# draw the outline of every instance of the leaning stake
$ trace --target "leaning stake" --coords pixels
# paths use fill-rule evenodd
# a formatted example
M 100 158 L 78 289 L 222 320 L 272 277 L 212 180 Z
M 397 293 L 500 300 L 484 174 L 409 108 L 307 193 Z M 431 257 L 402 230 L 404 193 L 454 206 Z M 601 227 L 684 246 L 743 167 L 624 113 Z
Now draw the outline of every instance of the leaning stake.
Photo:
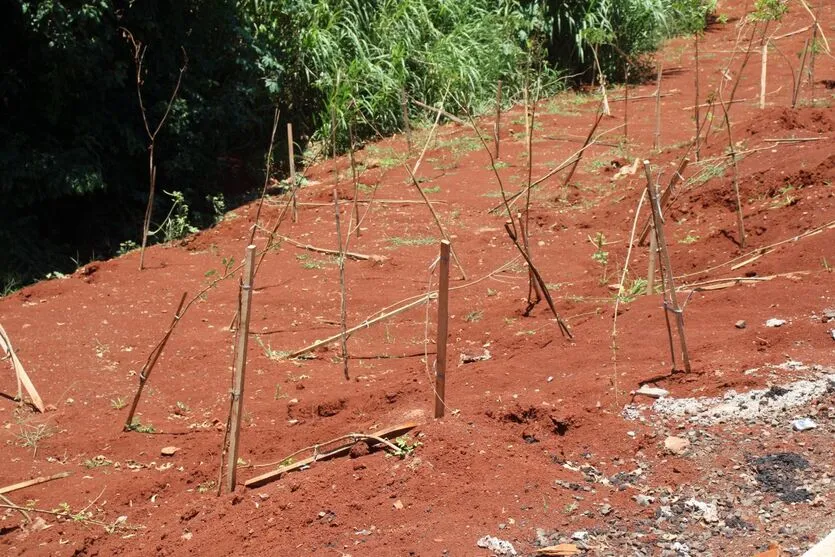
M 241 325 L 238 330 L 238 335 L 234 368 L 233 389 L 231 395 L 231 422 L 227 469 L 228 479 L 227 485 L 229 492 L 233 492 L 236 484 L 236 472 L 238 452 L 238 444 L 243 405 L 242 403 L 244 384 L 252 291 L 252 285 L 255 249 L 255 245 L 249 245 L 246 249 L 245 263 L 240 293 L 241 319 Z
M 442 240 L 440 246 L 439 285 L 437 334 L 436 351 L 435 380 L 435 402 L 434 415 L 435 419 L 444 417 L 445 401 L 445 382 L 448 328 L 448 301 L 450 245 L 450 241 Z
M 673 313 L 675 318 L 685 371 L 690 374 L 691 369 L 688 351 L 686 343 L 683 316 L 683 311 L 678 303 L 671 265 L 664 232 L 662 215 L 658 196 L 652 180 L 649 160 L 644 160 L 644 165 L 647 181 L 647 187 L 653 216 L 654 232 L 657 244 L 661 269 L 662 282 L 664 294 L 664 309 L 667 322 L 673 368 L 674 373 L 676 359 L 673 344 L 672 333 L 669 327 L 669 313 Z
M 152 352 L 139 374 L 140 381 L 138 389 L 134 397 L 128 416 L 124 425 L 124 431 L 131 431 L 133 419 L 146 382 L 157 361 L 169 339 L 177 323 L 181 316 L 181 311 L 188 293 L 184 292 L 181 297 L 170 326 L 157 346 Z

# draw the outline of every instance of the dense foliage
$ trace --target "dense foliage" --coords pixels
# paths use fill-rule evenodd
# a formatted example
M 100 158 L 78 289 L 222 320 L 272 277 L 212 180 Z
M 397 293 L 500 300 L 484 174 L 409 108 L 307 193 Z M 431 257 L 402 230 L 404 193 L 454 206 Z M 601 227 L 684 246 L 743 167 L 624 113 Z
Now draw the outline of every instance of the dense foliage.
M 182 226 L 167 224 L 160 230 L 190 230 L 187 222 L 210 224 L 213 210 L 223 206 L 219 195 L 233 184 L 250 184 L 262 162 L 274 105 L 282 109 L 282 121 L 293 121 L 302 138 L 337 139 L 344 146 L 349 122 L 363 136 L 394 131 L 402 125 L 401 98 L 405 94 L 430 105 L 444 102 L 447 111 L 479 111 L 490 106 L 498 78 L 505 83 L 506 97 L 513 98 L 534 74 L 546 92 L 560 86 L 559 76 L 587 71 L 591 49 L 597 49 L 606 71 L 614 71 L 626 56 L 638 57 L 653 50 L 669 33 L 697 31 L 704 22 L 706 0 L 329 0 L 18 0 L 0 5 L 5 31 L 0 37 L 0 55 L 6 62 L 0 74 L 0 197 L 0 289 L 58 270 L 69 270 L 90 257 L 112 255 L 125 240 L 138 240 L 148 185 L 147 140 L 137 95 L 136 62 L 128 34 L 145 47 L 140 84 L 149 122 L 161 120 L 185 57 L 189 61 L 178 94 L 155 146 L 158 190 L 163 190 L 153 222 L 160 224 L 169 210 Z

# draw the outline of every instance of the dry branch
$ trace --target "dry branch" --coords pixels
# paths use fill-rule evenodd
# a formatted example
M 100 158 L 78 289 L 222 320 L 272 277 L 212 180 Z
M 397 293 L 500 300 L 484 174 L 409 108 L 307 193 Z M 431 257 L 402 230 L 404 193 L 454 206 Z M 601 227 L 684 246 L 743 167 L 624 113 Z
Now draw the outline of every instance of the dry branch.
M 347 258 L 359 261 L 364 261 L 369 260 L 377 262 L 385 261 L 388 257 L 376 255 L 369 255 L 353 252 L 341 252 L 337 250 L 316 247 L 308 244 L 304 244 L 282 235 L 276 234 L 276 237 L 298 248 L 319 253 L 336 256 L 343 256 Z
M 505 229 L 508 235 L 528 265 L 529 269 L 536 279 L 549 307 L 558 323 L 561 333 L 569 339 L 573 339 L 573 335 L 567 325 L 557 311 L 546 284 L 538 270 L 534 265 L 524 248 L 519 242 L 518 238 L 512 227 L 512 222 L 505 222 Z
M 130 431 L 133 427 L 133 418 L 146 382 L 164 348 L 186 308 L 183 307 L 187 294 L 185 291 L 181 297 L 171 323 L 162 338 L 149 355 L 144 366 L 139 373 L 139 385 L 124 425 L 124 431 Z
M 258 487 L 276 479 L 288 472 L 308 466 L 318 461 L 324 460 L 347 454 L 358 441 L 369 440 L 375 441 L 375 444 L 382 444 L 399 453 L 399 449 L 386 440 L 395 438 L 415 428 L 418 424 L 410 422 L 376 431 L 372 433 L 354 433 L 346 435 L 296 451 L 279 462 L 289 462 L 296 456 L 304 452 L 313 451 L 314 455 L 285 466 L 280 466 L 274 470 L 248 480 L 243 484 L 249 488 Z M 335 447 L 320 453 L 321 448 L 329 446 L 344 440 L 348 440 Z

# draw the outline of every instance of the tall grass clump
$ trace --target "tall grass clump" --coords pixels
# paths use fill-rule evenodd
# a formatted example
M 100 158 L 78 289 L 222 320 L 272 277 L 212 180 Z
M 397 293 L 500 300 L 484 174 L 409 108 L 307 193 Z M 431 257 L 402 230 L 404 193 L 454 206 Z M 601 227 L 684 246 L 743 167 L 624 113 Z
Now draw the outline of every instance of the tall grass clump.
M 545 4 L 545 17 L 550 33 L 548 47 L 550 62 L 564 68 L 574 74 L 579 73 L 585 77 L 587 72 L 592 69 L 593 54 L 596 49 L 602 71 L 611 76 L 623 75 L 621 70 L 627 61 L 633 65 L 658 48 L 664 39 L 676 35 L 698 32 L 704 28 L 708 14 L 714 12 L 716 0 L 548 0 Z
M 349 122 L 355 122 L 358 135 L 372 135 L 372 127 L 383 133 L 396 131 L 403 126 L 402 93 L 432 106 L 449 94 L 447 110 L 465 109 L 472 112 L 482 112 L 492 106 L 497 81 L 501 78 L 511 100 L 524 89 L 525 71 L 542 41 L 537 38 L 545 28 L 543 12 L 537 3 L 526 6 L 513 0 L 285 0 L 258 3 L 262 9 L 258 16 L 266 21 L 290 18 L 290 26 L 297 35 L 296 44 L 288 44 L 286 32 L 281 39 L 282 52 L 294 51 L 298 56 L 293 75 L 286 75 L 285 83 L 299 78 L 310 87 L 308 98 L 314 98 L 314 139 L 330 140 L 333 136 L 342 147 L 347 143 Z M 553 93 L 560 84 L 556 71 L 550 69 L 545 80 Z M 287 74 L 285 64 L 274 67 Z M 265 4 L 272 4 L 272 10 L 264 9 Z

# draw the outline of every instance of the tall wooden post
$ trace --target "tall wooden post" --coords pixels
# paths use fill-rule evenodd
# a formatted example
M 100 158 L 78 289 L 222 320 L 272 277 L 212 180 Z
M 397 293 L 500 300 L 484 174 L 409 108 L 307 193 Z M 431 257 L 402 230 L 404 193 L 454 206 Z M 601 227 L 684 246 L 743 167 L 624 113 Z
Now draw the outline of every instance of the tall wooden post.
M 444 417 L 445 407 L 445 380 L 447 353 L 448 323 L 448 301 L 449 279 L 450 244 L 448 240 L 442 240 L 440 246 L 439 283 L 438 312 L 435 377 L 435 402 L 434 415 L 435 419 Z
M 240 325 L 238 332 L 234 370 L 233 389 L 231 395 L 231 426 L 227 468 L 228 488 L 229 492 L 233 492 L 236 484 L 236 471 L 239 448 L 238 444 L 243 407 L 243 398 L 250 315 L 254 261 L 256 245 L 249 245 L 246 249 L 245 261 L 240 294 Z

